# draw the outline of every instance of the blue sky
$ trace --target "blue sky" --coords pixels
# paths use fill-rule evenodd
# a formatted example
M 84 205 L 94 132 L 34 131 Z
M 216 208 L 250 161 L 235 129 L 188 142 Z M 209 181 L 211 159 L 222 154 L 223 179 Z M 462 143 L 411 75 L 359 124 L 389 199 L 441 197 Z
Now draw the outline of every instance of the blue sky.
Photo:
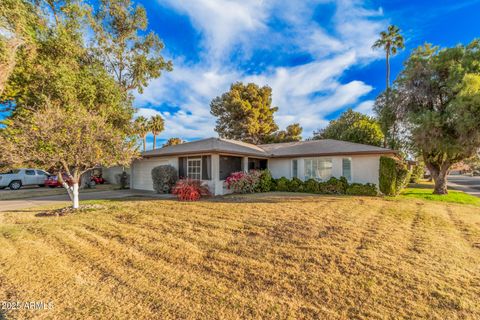
M 323 127 L 349 107 L 370 115 L 375 96 L 385 88 L 385 61 L 383 52 L 370 50 L 380 31 L 390 24 L 399 25 L 406 39 L 406 50 L 392 59 L 392 80 L 400 70 L 403 61 L 414 48 L 427 41 L 444 47 L 468 42 L 480 35 L 480 1 L 417 1 L 393 0 L 350 1 L 304 0 L 300 1 L 246 0 L 237 1 L 231 0 L 144 0 L 139 2 L 146 6 L 151 29 L 160 35 L 166 46 L 164 55 L 174 63 L 174 71 L 152 81 L 142 95 L 136 95 L 135 104 L 139 114 L 148 116 L 160 113 L 166 120 L 166 129 L 160 136 L 161 140 L 176 136 L 189 140 L 217 135 L 214 131 L 215 119 L 209 112 L 209 101 L 229 89 L 231 83 L 237 81 L 252 82 L 273 87 L 273 103 L 280 108 L 275 117 L 281 128 L 298 121 L 304 128 L 304 138 L 311 136 L 313 130 Z
M 391 60 L 393 80 L 411 51 L 426 41 L 443 47 L 469 42 L 480 35 L 480 0 L 457 1 L 453 0 L 420 1 L 400 0 L 358 0 L 136 0 L 146 8 L 151 29 L 161 37 L 165 45 L 164 56 L 173 61 L 174 70 L 152 81 L 142 94 L 136 94 L 134 103 L 138 114 L 148 116 L 160 114 L 166 119 L 166 129 L 159 136 L 160 142 L 171 137 L 180 137 L 188 141 L 215 135 L 215 118 L 210 115 L 210 100 L 228 90 L 231 82 L 240 81 L 268 85 L 273 88 L 273 104 L 279 108 L 275 118 L 281 129 L 294 122 L 300 123 L 304 129 L 303 138 L 309 138 L 315 129 L 321 128 L 348 108 L 370 114 L 374 99 L 385 87 L 385 60 L 383 51 L 372 51 L 371 46 L 381 32 L 390 24 L 399 25 L 406 40 L 406 49 Z M 150 148 L 153 140 L 149 135 L 148 140 Z

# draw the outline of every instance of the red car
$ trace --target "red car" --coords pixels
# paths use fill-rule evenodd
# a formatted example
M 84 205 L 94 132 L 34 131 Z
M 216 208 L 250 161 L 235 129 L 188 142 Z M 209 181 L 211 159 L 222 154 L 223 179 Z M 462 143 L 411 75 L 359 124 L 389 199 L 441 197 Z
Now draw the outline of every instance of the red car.
M 47 186 L 51 188 L 62 187 L 62 185 L 58 180 L 58 179 L 57 175 L 50 175 L 44 182 L 45 186 Z M 66 174 L 62 174 L 62 178 L 68 183 L 69 183 L 69 179 L 67 175 Z

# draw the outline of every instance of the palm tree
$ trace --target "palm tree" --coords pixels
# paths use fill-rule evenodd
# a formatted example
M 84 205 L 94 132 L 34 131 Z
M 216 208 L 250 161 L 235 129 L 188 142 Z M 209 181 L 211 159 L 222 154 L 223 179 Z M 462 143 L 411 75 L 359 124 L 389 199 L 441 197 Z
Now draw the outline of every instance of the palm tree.
M 390 84 L 390 65 L 389 60 L 390 56 L 393 56 L 397 54 L 398 50 L 404 49 L 404 38 L 400 33 L 400 29 L 394 25 L 390 25 L 387 31 L 382 31 L 380 34 L 380 38 L 373 44 L 372 48 L 375 49 L 382 48 L 386 53 L 386 87 L 388 91 Z
M 380 33 L 380 38 L 373 44 L 372 49 L 376 49 L 381 48 L 386 52 L 386 95 L 385 108 L 384 112 L 389 112 L 390 108 L 389 102 L 390 90 L 390 61 L 389 63 L 390 56 L 396 55 L 400 49 L 404 49 L 404 38 L 400 33 L 400 29 L 394 25 L 390 25 L 387 30 Z M 392 145 L 395 145 L 395 140 L 397 128 L 396 127 L 396 121 L 393 121 L 392 125 L 391 123 L 393 133 L 392 136 Z M 387 147 L 388 132 L 384 132 L 384 147 Z
M 153 133 L 153 139 L 154 137 L 153 144 L 153 149 L 157 148 L 156 147 L 156 136 L 161 132 L 164 130 L 164 122 L 163 118 L 159 115 L 155 115 L 150 119 L 149 124 L 150 131 Z
M 146 151 L 146 137 L 148 133 L 150 130 L 149 123 L 148 119 L 142 116 L 140 116 L 134 120 L 134 130 L 137 135 L 142 138 L 143 142 L 143 151 Z

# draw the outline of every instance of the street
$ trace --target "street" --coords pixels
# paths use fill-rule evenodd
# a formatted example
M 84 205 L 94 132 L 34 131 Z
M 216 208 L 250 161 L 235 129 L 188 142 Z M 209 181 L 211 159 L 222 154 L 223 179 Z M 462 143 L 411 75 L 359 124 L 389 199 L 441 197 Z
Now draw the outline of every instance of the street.
M 476 176 L 454 175 L 450 175 L 448 178 L 448 186 L 454 189 L 463 191 L 467 193 L 475 196 L 480 197 L 480 176 Z

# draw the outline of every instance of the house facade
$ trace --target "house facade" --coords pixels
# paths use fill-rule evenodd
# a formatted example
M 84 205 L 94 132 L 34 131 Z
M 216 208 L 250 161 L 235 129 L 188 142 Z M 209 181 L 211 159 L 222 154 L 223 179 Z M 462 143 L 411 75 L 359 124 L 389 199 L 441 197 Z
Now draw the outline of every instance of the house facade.
M 325 181 L 332 177 L 346 177 L 349 182 L 378 184 L 379 174 L 379 158 L 384 155 L 395 155 L 395 151 L 385 148 L 329 139 L 259 145 L 255 145 L 233 140 L 218 138 L 210 138 L 143 152 L 142 158 L 132 162 L 130 183 L 132 189 L 145 190 L 153 190 L 153 185 L 151 172 L 154 167 L 161 165 L 170 165 L 176 168 L 180 177 L 187 177 L 204 181 L 214 195 L 222 195 L 230 192 L 225 186 L 224 181 L 232 172 L 245 171 L 253 169 L 269 169 L 275 179 L 283 177 L 290 179 L 296 177 L 302 180 L 307 180 L 311 178 L 321 181 Z

